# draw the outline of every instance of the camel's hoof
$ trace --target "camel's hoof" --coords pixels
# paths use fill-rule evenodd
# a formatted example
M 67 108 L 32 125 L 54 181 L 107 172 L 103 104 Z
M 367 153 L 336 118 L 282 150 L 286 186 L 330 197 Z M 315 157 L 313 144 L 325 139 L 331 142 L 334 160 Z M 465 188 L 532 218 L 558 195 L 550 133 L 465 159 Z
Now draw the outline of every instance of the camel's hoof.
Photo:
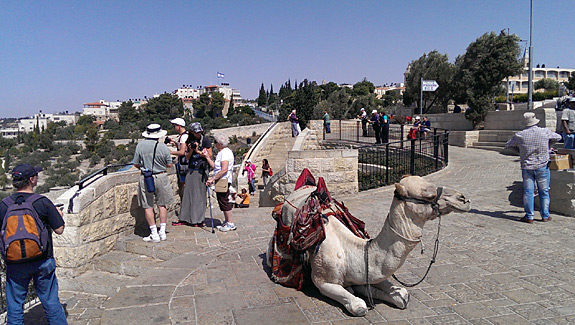
M 352 315 L 360 317 L 365 316 L 367 313 L 368 309 L 364 301 L 362 300 L 361 300 L 357 303 L 347 304 L 345 307 Z
M 409 292 L 404 288 L 400 288 L 400 289 L 394 291 L 390 296 L 392 298 L 392 302 L 397 308 L 402 309 L 402 310 L 407 308 L 410 298 Z
M 409 303 L 410 297 L 409 293 L 405 296 L 407 297 L 402 297 L 403 303 L 403 308 L 399 308 L 403 310 L 406 309 Z

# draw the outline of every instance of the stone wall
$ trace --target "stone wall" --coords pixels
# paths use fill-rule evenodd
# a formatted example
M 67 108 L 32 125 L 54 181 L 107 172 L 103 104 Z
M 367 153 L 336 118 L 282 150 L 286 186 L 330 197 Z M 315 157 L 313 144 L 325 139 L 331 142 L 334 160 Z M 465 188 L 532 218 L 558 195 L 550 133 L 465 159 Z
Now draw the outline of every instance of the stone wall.
M 523 114 L 527 111 L 523 110 L 513 110 L 509 111 L 491 111 L 486 115 L 484 127 L 485 130 L 520 130 L 524 129 Z M 538 125 L 541 127 L 546 127 L 554 131 L 556 130 L 557 122 L 557 115 L 554 109 L 544 108 L 539 108 L 533 110 L 537 118 L 541 121 Z
M 144 210 L 138 206 L 137 197 L 137 189 L 140 172 L 135 169 L 125 172 L 111 173 L 106 176 L 100 176 L 81 190 L 75 186 L 55 200 L 56 204 L 60 203 L 64 204 L 64 211 L 68 211 L 71 199 L 73 203 L 71 213 L 64 213 L 64 219 L 66 226 L 63 235 L 54 235 L 54 253 L 58 266 L 58 273 L 73 276 L 89 269 L 91 260 L 113 249 L 120 236 L 134 233 L 145 237 L 150 233 L 144 215 Z M 169 176 L 176 191 L 176 176 L 172 169 Z M 175 204 L 168 207 L 169 213 L 173 213 Z M 180 198 L 175 195 L 176 201 Z
M 567 169 L 563 170 L 550 170 L 551 177 L 549 194 L 551 199 L 550 202 L 550 211 L 572 217 L 575 217 L 575 190 L 574 186 L 575 182 L 575 169 Z M 536 206 L 540 206 L 537 198 L 535 201 Z
M 443 114 L 423 114 L 428 117 L 428 118 L 431 123 L 432 127 L 435 127 L 445 129 L 452 131 L 464 131 L 473 130 L 473 126 L 472 122 L 466 119 L 464 113 L 445 113 Z
M 473 131 L 450 131 L 448 143 L 450 145 L 462 147 L 470 147 L 474 143 L 479 141 L 479 130 Z
M 346 196 L 357 194 L 359 190 L 358 183 L 358 151 L 355 149 L 334 149 L 332 150 L 313 150 L 291 151 L 288 154 L 285 170 L 277 174 L 278 179 L 267 186 L 260 196 L 260 206 L 274 206 L 278 203 L 283 202 L 285 197 L 293 192 L 294 187 L 297 180 L 304 168 L 308 168 L 315 178 L 323 177 L 331 194 L 337 197 Z
M 222 129 L 215 129 L 210 131 L 211 134 L 223 134 L 227 136 L 227 137 L 231 137 L 235 134 L 238 138 L 241 137 L 251 137 L 255 131 L 256 135 L 261 135 L 274 123 L 272 122 L 268 123 L 265 123 L 253 125 L 241 126 L 233 127 Z

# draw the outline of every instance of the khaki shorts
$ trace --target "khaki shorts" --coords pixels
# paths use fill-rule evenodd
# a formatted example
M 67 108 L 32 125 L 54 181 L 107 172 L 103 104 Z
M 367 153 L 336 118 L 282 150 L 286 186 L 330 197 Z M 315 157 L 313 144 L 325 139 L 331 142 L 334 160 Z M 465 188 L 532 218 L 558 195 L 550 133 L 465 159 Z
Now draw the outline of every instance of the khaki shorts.
M 153 208 L 154 202 L 159 206 L 168 206 L 174 202 L 174 195 L 169 178 L 167 173 L 161 173 L 153 176 L 156 189 L 154 193 L 147 192 L 144 181 L 143 175 L 141 175 L 139 179 L 138 194 L 138 202 L 141 207 L 145 209 Z

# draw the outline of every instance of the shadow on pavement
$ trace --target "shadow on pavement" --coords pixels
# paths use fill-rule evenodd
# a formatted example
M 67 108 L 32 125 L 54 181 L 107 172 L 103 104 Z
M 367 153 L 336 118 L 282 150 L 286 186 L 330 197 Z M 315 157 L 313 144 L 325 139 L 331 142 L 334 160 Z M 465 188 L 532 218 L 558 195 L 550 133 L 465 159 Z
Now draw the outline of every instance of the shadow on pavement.
M 515 221 L 519 221 L 522 216 L 523 211 L 512 210 L 508 211 L 481 211 L 476 209 L 473 209 L 469 210 L 469 214 L 470 213 L 487 216 L 495 218 L 501 218 L 510 220 Z M 517 215 L 518 213 L 520 216 L 519 218 Z M 512 215 L 508 213 L 513 213 L 513 215 Z

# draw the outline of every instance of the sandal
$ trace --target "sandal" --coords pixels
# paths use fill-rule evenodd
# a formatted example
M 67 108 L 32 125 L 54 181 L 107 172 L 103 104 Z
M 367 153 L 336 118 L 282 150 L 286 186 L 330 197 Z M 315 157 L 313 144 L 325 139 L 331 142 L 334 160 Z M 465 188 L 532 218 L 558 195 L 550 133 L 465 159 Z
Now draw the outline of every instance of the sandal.
M 191 224 L 192 227 L 199 227 L 203 228 L 205 227 L 205 223 L 202 222 L 200 223 Z
M 188 223 L 184 221 L 174 221 L 173 223 L 172 221 L 172 226 L 175 226 L 188 225 Z

